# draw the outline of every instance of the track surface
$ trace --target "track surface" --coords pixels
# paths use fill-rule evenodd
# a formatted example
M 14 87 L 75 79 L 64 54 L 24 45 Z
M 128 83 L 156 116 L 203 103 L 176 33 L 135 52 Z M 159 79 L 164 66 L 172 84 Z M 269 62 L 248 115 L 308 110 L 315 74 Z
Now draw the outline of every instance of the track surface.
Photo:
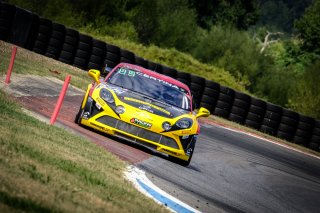
M 70 87 L 58 118 L 59 122 L 79 133 L 83 134 L 97 144 L 117 155 L 121 158 L 134 164 L 146 171 L 151 181 L 164 190 L 195 208 L 204 212 L 319 212 L 320 206 L 320 160 L 316 158 L 243 134 L 231 131 L 215 125 L 204 125 L 196 146 L 192 161 L 189 167 L 183 167 L 169 161 L 165 158 L 149 152 L 143 149 L 123 142 L 119 142 L 75 125 L 73 120 L 82 99 L 82 92 Z M 15 96 L 17 100 L 26 108 L 42 115 L 50 117 L 62 84 L 62 82 L 51 82 L 49 88 L 46 82 L 33 84 L 29 82 L 38 80 L 28 80 L 24 78 L 20 81 L 17 77 L 10 86 L 6 86 L 5 90 Z

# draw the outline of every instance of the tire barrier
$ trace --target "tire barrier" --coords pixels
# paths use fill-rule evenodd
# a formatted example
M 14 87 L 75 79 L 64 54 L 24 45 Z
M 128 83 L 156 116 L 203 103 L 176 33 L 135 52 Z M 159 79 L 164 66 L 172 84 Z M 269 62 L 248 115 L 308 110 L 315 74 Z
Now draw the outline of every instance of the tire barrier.
M 266 104 L 266 109 L 260 130 L 261 131 L 274 136 L 276 135 L 279 125 L 282 113 L 282 108 L 278 106 L 269 103 Z
M 284 139 L 288 141 L 308 147 L 313 150 L 320 151 L 320 121 L 303 115 L 234 90 L 196 75 L 177 70 L 173 68 L 145 59 L 128 50 L 122 49 L 116 46 L 80 33 L 73 29 L 67 28 L 63 25 L 41 17 L 31 12 L 7 3 L 0 2 L 0 39 L 25 48 L 35 52 L 60 61 L 64 63 L 72 65 L 84 70 L 91 69 L 95 69 L 102 70 L 106 65 L 109 70 L 114 67 L 120 62 L 126 62 L 136 64 L 158 73 L 161 73 L 176 79 L 188 85 L 191 91 L 195 105 L 198 107 L 204 107 L 211 111 L 213 114 L 271 135 Z
M 52 25 L 52 21 L 44 18 L 40 18 L 39 21 L 39 25 L 37 30 L 37 34 L 34 43 L 33 41 L 33 45 L 32 50 L 37 53 L 44 55 L 46 52 L 49 42 L 51 35 Z
M 67 64 L 72 65 L 77 49 L 79 40 L 79 32 L 76 32 L 78 31 L 72 29 L 66 28 L 65 32 L 65 36 L 60 55 L 58 59 L 60 61 Z
M 12 25 L 15 15 L 16 7 L 13 5 L 8 4 L 0 2 L 0 39 L 6 41 L 8 41 L 8 38 L 11 31 Z
M 65 26 L 57 23 L 52 23 L 52 26 L 51 35 L 49 39 L 48 44 L 46 51 L 44 55 L 51 58 L 56 59 L 60 56 L 62 49 L 63 44 L 65 39 L 65 33 L 66 29 Z

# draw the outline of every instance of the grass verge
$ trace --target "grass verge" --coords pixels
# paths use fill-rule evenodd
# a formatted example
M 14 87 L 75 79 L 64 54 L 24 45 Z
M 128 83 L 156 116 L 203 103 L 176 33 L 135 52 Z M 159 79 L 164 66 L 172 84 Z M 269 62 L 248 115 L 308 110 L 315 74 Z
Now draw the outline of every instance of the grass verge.
M 71 84 L 81 89 L 86 90 L 88 84 L 92 82 L 92 79 L 88 77 L 87 72 L 72 66 L 63 63 L 58 61 L 29 51 L 20 47 L 18 47 L 17 53 L 13 70 L 13 73 L 18 74 L 32 74 L 42 76 L 52 76 L 64 81 L 66 75 L 68 74 L 72 76 L 71 80 Z M 0 75 L 5 75 L 7 71 L 11 56 L 12 47 L 13 45 L 0 40 Z
M 23 211 L 30 212 L 165 212 L 165 209 L 139 193 L 128 181 L 123 178 L 123 171 L 125 167 L 125 163 L 96 145 L 80 137 L 70 134 L 66 130 L 53 126 L 48 125 L 24 114 L 18 105 L 10 101 L 6 95 L 0 91 L 0 107 L 2 111 L 0 115 L 0 204 L 1 212 Z
M 18 105 L 9 100 L 6 94 L 0 91 L 0 186 L 0 212 L 164 212 L 168 211 L 137 191 L 132 184 L 123 178 L 123 174 L 126 164 L 115 156 L 81 137 L 73 135 L 65 130 L 46 124 L 24 114 Z M 71 84 L 84 90 L 89 82 L 93 81 L 81 70 L 73 67 L 28 51 L 18 47 L 13 73 L 28 74 L 34 74 L 42 76 L 53 76 L 63 80 L 68 73 L 72 76 Z M 11 44 L 0 41 L 0 75 L 5 75 L 11 55 Z

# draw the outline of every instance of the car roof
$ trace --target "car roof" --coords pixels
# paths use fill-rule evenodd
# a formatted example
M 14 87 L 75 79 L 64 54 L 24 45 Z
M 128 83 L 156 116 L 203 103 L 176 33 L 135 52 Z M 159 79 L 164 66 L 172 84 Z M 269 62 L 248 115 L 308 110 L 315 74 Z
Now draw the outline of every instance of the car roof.
M 126 67 L 134 69 L 151 76 L 159 79 L 164 80 L 170 83 L 178 86 L 187 91 L 189 96 L 191 96 L 191 93 L 189 87 L 183 83 L 173 78 L 150 70 L 137 65 L 132 64 L 128 63 L 119 63 L 110 73 L 110 74 L 115 71 L 118 67 Z

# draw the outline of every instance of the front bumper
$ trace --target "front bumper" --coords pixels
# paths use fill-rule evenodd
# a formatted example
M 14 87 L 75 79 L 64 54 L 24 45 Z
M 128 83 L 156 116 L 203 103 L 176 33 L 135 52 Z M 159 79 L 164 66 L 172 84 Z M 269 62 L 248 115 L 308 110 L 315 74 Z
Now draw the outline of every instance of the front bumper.
M 191 154 L 187 151 L 191 144 L 191 143 L 195 143 L 195 136 L 190 136 L 186 139 L 181 136 L 180 137 L 176 135 L 172 137 L 169 137 L 163 134 L 157 133 L 133 124 L 129 123 L 123 121 L 118 118 L 112 116 L 105 111 L 101 110 L 97 108 L 93 99 L 89 99 L 85 107 L 84 116 L 81 120 L 81 124 L 116 137 L 140 144 L 147 147 L 177 158 L 188 161 Z

